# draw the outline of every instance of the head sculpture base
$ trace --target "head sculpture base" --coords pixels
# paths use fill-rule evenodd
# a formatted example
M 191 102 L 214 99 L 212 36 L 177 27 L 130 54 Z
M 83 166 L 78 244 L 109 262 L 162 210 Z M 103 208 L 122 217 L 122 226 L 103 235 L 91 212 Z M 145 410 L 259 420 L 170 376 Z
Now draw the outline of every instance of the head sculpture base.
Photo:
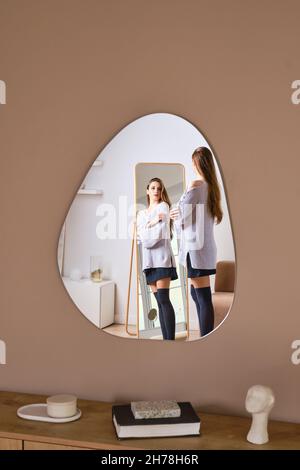
M 268 426 L 268 417 L 271 410 L 274 405 L 275 399 L 273 391 L 268 387 L 261 385 L 253 385 L 248 391 L 245 405 L 248 412 L 252 414 L 252 423 L 249 431 L 247 437 L 248 441 L 254 444 L 263 444 L 269 441 L 267 426 Z

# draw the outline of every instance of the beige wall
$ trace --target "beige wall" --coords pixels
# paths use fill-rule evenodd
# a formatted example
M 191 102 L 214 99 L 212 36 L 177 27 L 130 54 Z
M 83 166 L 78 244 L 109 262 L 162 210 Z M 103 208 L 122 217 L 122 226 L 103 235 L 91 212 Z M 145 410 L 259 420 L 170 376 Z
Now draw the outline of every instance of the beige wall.
M 69 391 L 82 397 L 109 400 L 174 398 L 178 400 L 189 400 L 205 409 L 240 414 L 244 412 L 244 398 L 248 387 L 256 383 L 265 383 L 274 389 L 277 399 L 272 417 L 300 422 L 299 392 L 300 388 L 300 368 L 291 363 L 291 342 L 299 337 L 299 224 L 296 200 L 299 184 L 299 132 L 300 106 L 291 105 L 291 82 L 299 78 L 299 23 L 300 5 L 298 1 L 127 0 L 123 1 L 0 0 L 0 78 L 7 83 L 7 104 L 0 106 L 1 193 L 1 297 L 0 337 L 7 342 L 7 366 L 0 366 L 0 389 L 50 393 Z M 238 264 L 236 294 L 233 308 L 225 324 L 206 340 L 184 344 L 124 340 L 99 332 L 79 313 L 66 293 L 58 274 L 56 259 L 59 232 L 77 188 L 90 165 L 104 146 L 119 129 L 139 116 L 160 111 L 178 114 L 194 123 L 207 137 L 222 165 L 232 218 Z

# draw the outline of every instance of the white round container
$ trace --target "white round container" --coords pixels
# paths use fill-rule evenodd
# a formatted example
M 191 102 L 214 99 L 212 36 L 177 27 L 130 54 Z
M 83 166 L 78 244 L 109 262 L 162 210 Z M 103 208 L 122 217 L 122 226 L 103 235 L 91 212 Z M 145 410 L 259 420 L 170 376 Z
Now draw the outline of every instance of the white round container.
M 55 418 L 65 418 L 73 416 L 77 413 L 77 398 L 72 395 L 67 395 L 61 394 L 63 395 L 55 395 L 47 398 L 47 412 L 48 416 Z

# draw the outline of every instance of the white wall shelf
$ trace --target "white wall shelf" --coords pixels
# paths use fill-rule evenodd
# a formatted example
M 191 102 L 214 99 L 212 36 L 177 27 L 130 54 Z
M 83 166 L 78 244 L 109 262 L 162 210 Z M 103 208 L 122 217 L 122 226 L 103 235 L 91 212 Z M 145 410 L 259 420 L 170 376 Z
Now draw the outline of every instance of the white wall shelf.
M 77 193 L 77 194 L 86 195 L 103 195 L 103 191 L 102 190 L 92 189 L 80 189 Z

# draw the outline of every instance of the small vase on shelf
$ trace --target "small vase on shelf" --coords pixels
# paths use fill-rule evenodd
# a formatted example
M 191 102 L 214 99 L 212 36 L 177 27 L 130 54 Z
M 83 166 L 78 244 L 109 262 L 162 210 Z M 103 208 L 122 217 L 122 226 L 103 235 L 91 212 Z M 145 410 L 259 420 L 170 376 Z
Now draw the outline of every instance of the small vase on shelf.
M 101 261 L 99 256 L 91 256 L 90 259 L 90 277 L 93 282 L 101 282 L 102 280 L 102 276 Z

